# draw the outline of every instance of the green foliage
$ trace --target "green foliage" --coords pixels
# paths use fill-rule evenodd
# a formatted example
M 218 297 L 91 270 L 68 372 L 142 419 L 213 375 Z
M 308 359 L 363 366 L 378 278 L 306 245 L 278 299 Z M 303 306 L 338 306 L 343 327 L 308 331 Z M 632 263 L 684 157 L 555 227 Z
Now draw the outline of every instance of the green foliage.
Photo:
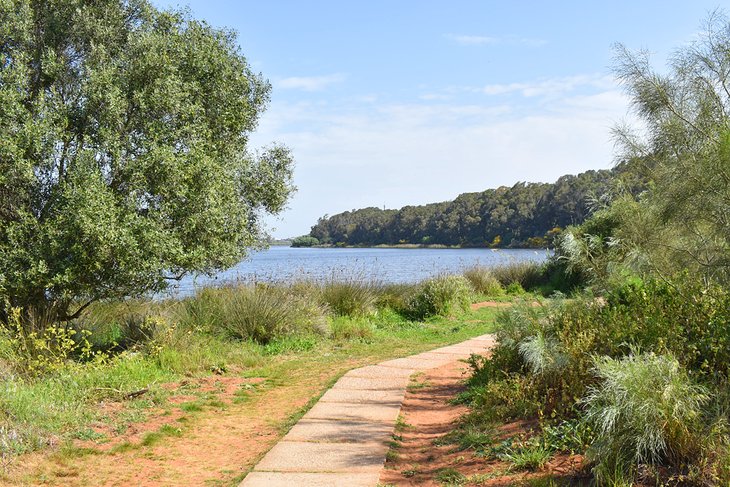
M 498 280 L 500 284 L 506 288 L 509 294 L 510 289 L 532 289 L 541 283 L 543 279 L 542 268 L 540 264 L 533 262 L 514 262 L 507 265 L 495 267 L 491 270 L 494 277 Z
M 33 316 L 23 316 L 20 310 L 12 307 L 9 314 L 7 327 L 0 330 L 5 346 L 0 348 L 0 356 L 18 373 L 32 375 L 43 375 L 64 367 L 68 361 L 73 360 L 104 362 L 108 357 L 102 352 L 94 352 L 88 338 L 91 333 L 87 330 L 78 331 L 72 327 L 53 324 L 39 323 L 45 317 Z
M 374 283 L 352 279 L 343 280 L 331 279 L 323 284 L 320 291 L 320 298 L 325 305 L 338 316 L 348 316 L 353 317 L 370 315 L 375 311 L 375 307 L 378 295 L 378 286 Z
M 455 469 L 450 467 L 446 467 L 438 470 L 435 477 L 436 481 L 442 484 L 447 485 L 463 485 L 467 480 L 466 476 Z
M 501 455 L 501 459 L 508 461 L 515 470 L 528 470 L 533 471 L 541 469 L 552 457 L 552 452 L 541 444 L 526 444 L 515 449 L 511 449 Z
M 269 99 L 270 84 L 250 69 L 231 31 L 215 29 L 181 11 L 158 11 L 146 0 L 83 2 L 72 0 L 41 2 L 21 0 L 0 2 L 0 31 L 7 42 L 0 43 L 0 264 L 0 288 L 5 316 L 16 306 L 25 314 L 48 313 L 54 322 L 77 316 L 90 301 L 139 295 L 164 289 L 168 279 L 192 272 L 210 272 L 233 265 L 262 237 L 262 216 L 281 211 L 291 193 L 292 160 L 286 148 L 273 146 L 256 155 L 247 149 L 247 141 Z
M 291 244 L 291 247 L 299 248 L 302 247 L 311 247 L 319 245 L 320 243 L 318 239 L 308 235 L 304 235 L 306 236 L 302 236 L 294 238 Z
M 208 288 L 200 291 L 197 296 L 185 301 L 185 314 L 182 318 L 183 325 L 194 328 L 199 328 L 226 335 L 238 339 L 251 340 L 261 343 L 268 343 L 276 338 L 291 334 L 304 334 L 323 330 L 325 323 L 324 310 L 310 299 L 296 294 L 290 288 L 264 285 L 230 287 L 216 289 Z
M 536 335 L 528 337 L 520 342 L 518 346 L 518 350 L 530 372 L 537 375 L 554 374 L 560 373 L 568 364 L 568 357 L 563 353 L 561 345 L 555 338 L 547 336 L 540 331 Z
M 525 289 L 521 286 L 519 282 L 513 282 L 505 288 L 505 292 L 510 295 L 521 295 L 526 293 Z
M 498 296 L 504 294 L 504 290 L 501 284 L 488 268 L 480 266 L 475 266 L 463 272 L 464 277 L 468 280 L 473 290 L 477 293 L 487 296 Z
M 571 224 L 583 222 L 592 211 L 591 196 L 611 194 L 614 186 L 620 185 L 633 195 L 645 189 L 646 181 L 639 162 L 631 160 L 616 166 L 613 170 L 587 171 L 576 176 L 570 175 L 563 176 L 554 183 L 518 183 L 511 187 L 502 187 L 481 192 L 460 194 L 454 201 L 416 206 L 407 206 L 397 210 L 387 210 L 371 207 L 323 217 L 312 227 L 310 235 L 323 243 L 334 245 L 371 246 L 380 244 L 393 245 L 414 244 L 480 247 L 551 247 L 556 234 Z
M 618 359 L 603 357 L 596 359 L 594 371 L 600 380 L 599 386 L 591 387 L 585 399 L 588 420 L 595 425 L 596 439 L 590 450 L 591 456 L 604 468 L 609 465 L 604 462 L 614 462 L 619 458 L 623 464 L 657 463 L 664 460 L 677 467 L 697 453 L 698 448 L 702 407 L 708 400 L 707 390 L 692 381 L 676 359 L 668 355 L 649 354 L 631 355 Z
M 447 316 L 468 310 L 471 301 L 471 286 L 464 276 L 444 275 L 426 281 L 421 285 L 419 290 L 411 297 L 408 307 L 409 314 L 417 318 L 423 318 L 431 316 Z
M 349 319 L 335 318 L 330 325 L 331 335 L 336 340 L 367 340 L 373 337 L 374 333 L 374 327 L 372 323 L 367 320 L 362 318 L 356 319 Z
M 570 419 L 554 425 L 547 424 L 543 427 L 541 439 L 544 445 L 551 450 L 566 452 L 573 454 L 583 454 L 595 440 L 595 436 L 594 431 L 590 423 L 582 419 Z

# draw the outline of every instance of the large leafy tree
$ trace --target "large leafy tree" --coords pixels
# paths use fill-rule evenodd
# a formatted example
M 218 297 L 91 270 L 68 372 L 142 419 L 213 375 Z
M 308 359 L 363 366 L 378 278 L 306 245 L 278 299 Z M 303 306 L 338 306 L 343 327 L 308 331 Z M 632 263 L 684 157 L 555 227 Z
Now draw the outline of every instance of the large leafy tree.
M 183 12 L 157 10 L 145 0 L 0 0 L 0 288 L 5 305 L 49 313 L 56 320 L 70 319 L 95 300 L 163 290 L 168 280 L 192 272 L 210 272 L 235 264 L 262 235 L 262 215 L 280 212 L 290 195 L 293 162 L 286 148 L 276 145 L 254 154 L 247 149 L 248 139 L 268 101 L 271 86 L 260 75 L 253 72 L 237 46 L 234 32 L 215 29 Z

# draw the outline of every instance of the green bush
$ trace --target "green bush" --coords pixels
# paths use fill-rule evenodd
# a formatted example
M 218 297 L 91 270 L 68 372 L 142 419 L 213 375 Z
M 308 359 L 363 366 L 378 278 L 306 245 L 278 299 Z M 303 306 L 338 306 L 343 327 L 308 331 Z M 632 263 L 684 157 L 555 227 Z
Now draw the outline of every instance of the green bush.
M 464 271 L 463 275 L 469 282 L 473 290 L 478 293 L 487 296 L 498 296 L 504 294 L 504 290 L 501 284 L 488 268 L 480 266 L 475 266 Z
M 354 317 L 366 316 L 374 312 L 378 296 L 377 287 L 374 283 L 352 279 L 348 280 L 338 280 L 332 279 L 322 285 L 320 292 L 320 299 L 335 315 Z
M 321 244 L 317 238 L 307 235 L 304 236 L 297 237 L 291 242 L 291 247 L 297 248 L 300 247 L 311 247 Z
M 533 471 L 541 469 L 552 457 L 552 452 L 544 446 L 539 444 L 528 444 L 508 451 L 501 455 L 501 459 L 510 463 L 512 468 L 519 470 L 526 470 Z
M 339 340 L 364 340 L 366 341 L 372 337 L 374 333 L 374 327 L 372 323 L 363 318 L 357 319 L 352 319 L 336 318 L 331 322 L 330 327 L 332 338 Z
M 418 286 L 414 284 L 386 284 L 378 287 L 377 300 L 376 305 L 381 311 L 389 309 L 405 315 L 408 314 L 408 307 L 411 299 L 418 292 Z
M 468 281 L 463 276 L 449 275 L 444 275 L 425 281 L 411 298 L 408 304 L 408 311 L 414 318 L 421 319 L 431 316 L 447 316 L 468 310 L 471 300 L 471 288 Z
M 505 291 L 507 294 L 512 295 L 520 295 L 525 294 L 525 290 L 519 282 L 513 282 L 506 286 Z
M 600 381 L 599 385 L 590 388 L 584 401 L 587 408 L 587 418 L 594 426 L 596 438 L 589 452 L 598 463 L 596 472 L 613 471 L 618 460 L 626 466 L 648 463 L 653 464 L 665 462 L 678 467 L 698 453 L 700 446 L 700 427 L 702 407 L 708 400 L 708 393 L 706 389 L 694 383 L 673 356 L 647 353 L 639 355 L 631 354 L 620 359 L 606 357 L 596 358 L 594 371 Z
M 499 281 L 502 286 L 506 288 L 512 284 L 517 283 L 524 289 L 532 289 L 544 282 L 543 267 L 540 263 L 526 261 L 524 262 L 515 262 L 505 265 L 496 267 L 491 270 L 492 275 Z
M 231 287 L 215 289 L 210 288 L 200 291 L 196 297 L 189 299 L 185 302 L 185 311 L 181 320 L 183 325 L 221 333 L 237 339 L 248 339 L 264 344 L 276 338 L 288 335 L 321 331 L 326 323 L 324 311 L 319 305 L 285 287 L 279 286 L 256 285 Z

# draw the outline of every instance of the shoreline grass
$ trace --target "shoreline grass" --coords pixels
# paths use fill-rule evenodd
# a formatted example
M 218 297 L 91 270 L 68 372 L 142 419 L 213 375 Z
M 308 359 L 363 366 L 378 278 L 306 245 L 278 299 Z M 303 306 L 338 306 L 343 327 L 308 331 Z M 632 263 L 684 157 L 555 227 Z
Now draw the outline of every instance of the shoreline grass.
M 335 314 L 320 292 L 322 285 L 299 283 L 290 285 L 208 290 L 193 298 L 155 302 L 131 301 L 119 303 L 101 303 L 93 306 L 83 320 L 65 326 L 88 338 L 63 342 L 65 359 L 46 363 L 44 357 L 19 356 L 17 339 L 5 329 L 0 339 L 0 443 L 4 464 L 32 451 L 54 451 L 53 445 L 85 440 L 108 442 L 108 434 L 100 435 L 89 425 L 102 424 L 122 435 L 129 424 L 143 422 L 152 408 L 165 408 L 173 392 L 162 386 L 196 377 L 216 375 L 264 378 L 268 387 L 281 387 L 296 381 L 307 381 L 307 374 L 343 372 L 359 365 L 411 354 L 463 340 L 490 331 L 495 309 L 484 309 L 474 312 L 463 310 L 464 293 L 427 295 L 444 301 L 415 320 L 402 308 L 425 289 L 423 285 L 365 286 L 365 293 L 336 292 L 329 299 L 356 300 L 363 297 L 365 305 L 348 303 Z M 245 302 L 255 334 L 231 334 L 229 321 L 241 310 L 236 294 L 257 292 L 275 295 L 279 303 L 290 298 L 297 313 L 271 316 L 266 310 L 272 306 L 254 299 Z M 97 405 L 103 402 L 119 403 L 122 411 L 113 418 L 105 417 Z M 146 442 L 151 446 L 176 435 L 152 431 Z M 199 411 L 186 411 L 187 415 L 205 414 L 209 404 L 203 401 Z M 37 340 L 47 339 L 56 348 L 55 336 L 37 336 Z M 40 361 L 47 367 L 23 369 Z M 245 397 L 235 407 L 246 407 Z M 144 445 L 128 444 L 134 450 Z M 93 351 L 82 355 L 81 348 Z

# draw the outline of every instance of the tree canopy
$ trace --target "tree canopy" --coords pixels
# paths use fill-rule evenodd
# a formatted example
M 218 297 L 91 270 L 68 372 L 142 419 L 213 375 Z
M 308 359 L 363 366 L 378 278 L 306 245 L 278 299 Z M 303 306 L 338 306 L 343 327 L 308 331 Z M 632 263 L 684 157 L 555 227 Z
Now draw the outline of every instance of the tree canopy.
M 620 126 L 615 133 L 624 150 L 622 157 L 637 157 L 647 164 L 652 185 L 639 201 L 619 200 L 599 213 L 596 219 L 572 230 L 561 250 L 570 261 L 590 270 L 592 274 L 607 277 L 617 271 L 659 275 L 667 279 L 678 273 L 688 272 L 706 281 L 730 282 L 730 21 L 719 11 L 709 15 L 697 40 L 677 49 L 664 73 L 652 68 L 648 54 L 643 51 L 633 52 L 621 45 L 616 46 L 615 72 L 631 97 L 635 112 L 643 123 L 642 131 Z
M 95 299 L 138 295 L 163 289 L 169 280 L 191 272 L 210 272 L 236 264 L 263 235 L 262 216 L 282 210 L 292 191 L 293 160 L 285 147 L 274 145 L 254 154 L 246 143 L 269 99 L 271 85 L 251 68 L 237 46 L 235 34 L 194 19 L 186 11 L 160 11 L 145 0 L 0 0 L 0 290 L 7 306 L 50 310 L 56 319 L 66 319 Z
M 567 226 L 580 224 L 589 216 L 593 200 L 613 192 L 626 191 L 631 194 L 637 194 L 644 189 L 646 181 L 641 165 L 634 161 L 628 161 L 611 170 L 588 171 L 577 175 L 564 175 L 554 183 L 518 183 L 511 187 L 502 187 L 481 192 L 460 194 L 454 201 L 416 206 L 407 206 L 397 210 L 387 210 L 371 207 L 323 217 L 312 227 L 310 235 L 322 243 L 336 245 L 425 244 L 455 245 L 481 247 L 544 247 L 550 245 L 556 233 Z

